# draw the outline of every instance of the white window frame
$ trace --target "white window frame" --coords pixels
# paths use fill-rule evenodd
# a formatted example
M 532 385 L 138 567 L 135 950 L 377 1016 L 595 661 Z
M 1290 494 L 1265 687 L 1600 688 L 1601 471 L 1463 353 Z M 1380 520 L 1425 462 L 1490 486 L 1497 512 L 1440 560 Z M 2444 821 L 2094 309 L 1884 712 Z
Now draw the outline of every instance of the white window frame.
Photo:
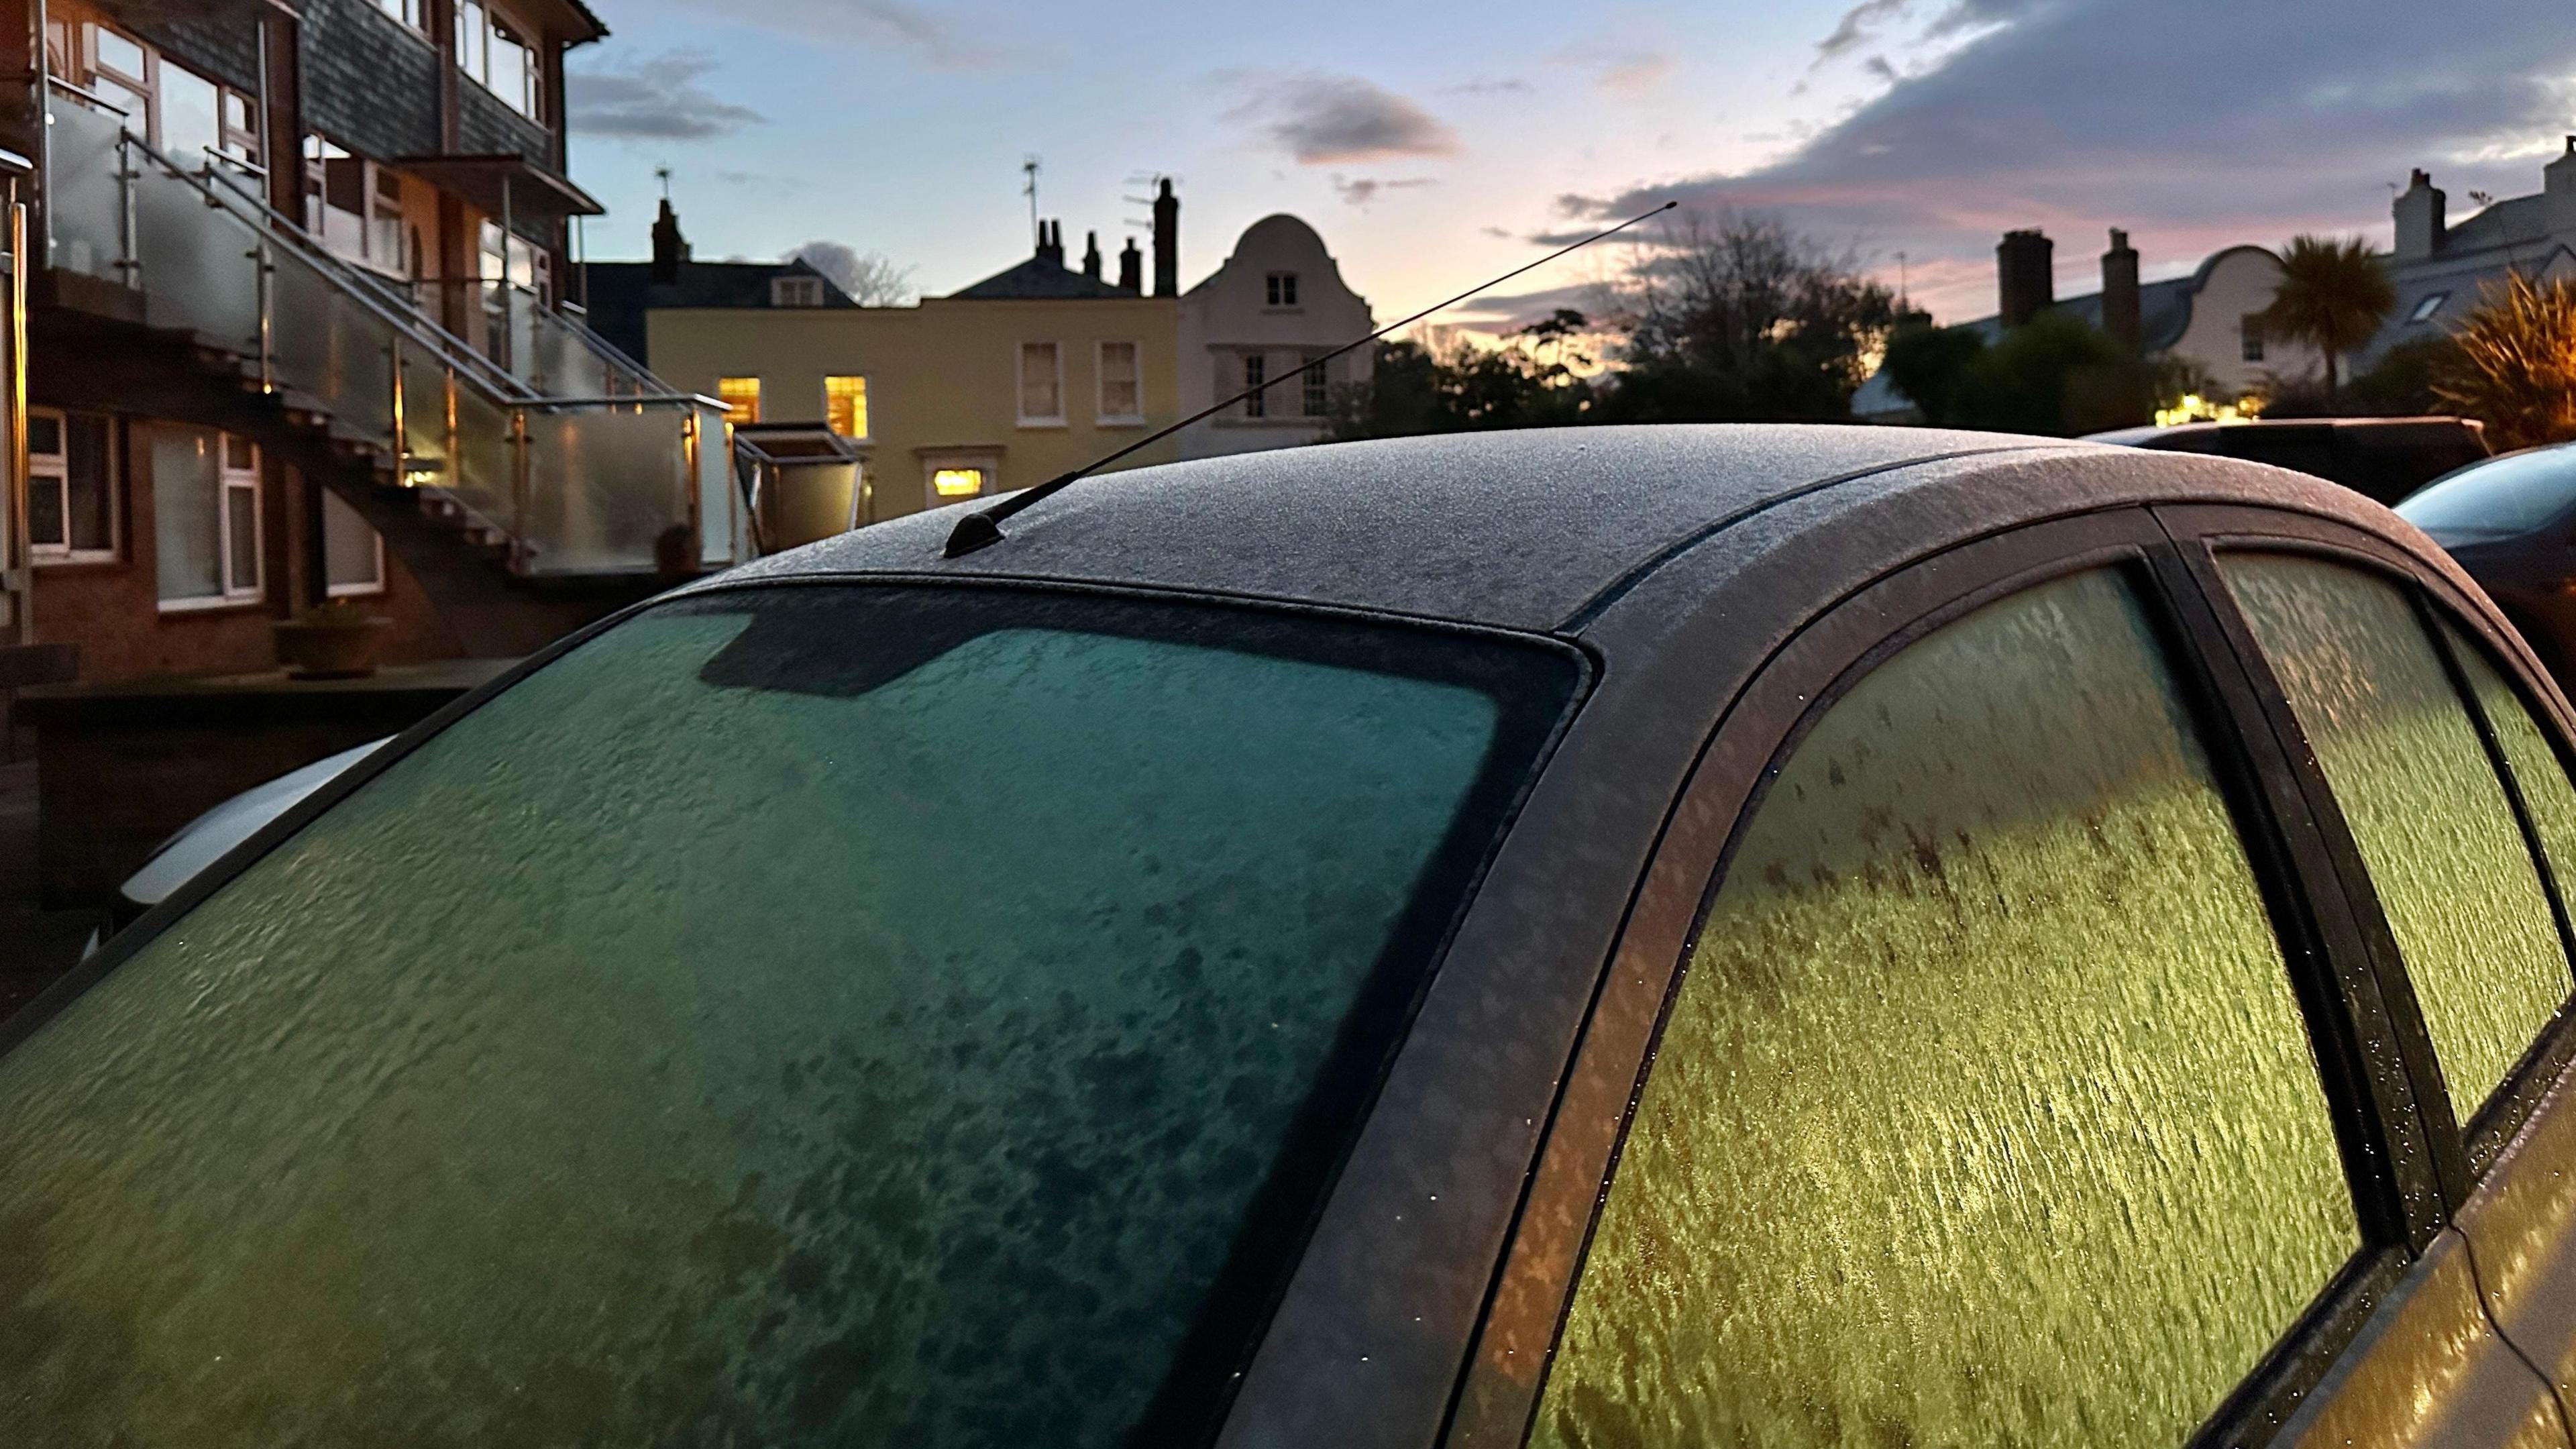
M 1269 272 L 1265 276 L 1265 308 L 1276 310 L 1292 310 L 1301 308 L 1299 297 L 1299 275 L 1295 270 Z
M 326 536 L 324 552 L 325 591 L 327 597 L 337 598 L 382 595 L 387 588 L 385 543 L 381 532 L 375 530 L 355 508 L 333 495 L 325 493 L 325 518 L 332 503 L 346 509 L 369 534 L 373 552 L 373 576 L 371 580 L 341 583 L 328 582 L 328 544 Z
M 1240 405 L 1244 419 L 1254 421 L 1264 421 L 1270 417 L 1268 389 L 1272 383 L 1266 353 L 1254 350 L 1239 353 L 1240 379 L 1238 390 L 1246 393 Z
M 1143 355 L 1140 341 L 1128 339 L 1103 339 L 1095 342 L 1095 402 L 1096 426 L 1123 427 L 1140 426 L 1146 423 Z M 1106 357 L 1113 346 L 1127 348 L 1133 361 L 1135 408 L 1133 412 L 1114 412 L 1110 410 L 1106 391 L 1107 375 Z
M 2265 361 L 2266 345 L 2267 341 L 2261 323 L 2262 313 L 2246 313 L 2240 320 L 2240 361 L 2250 363 Z
M 1300 415 L 1307 418 L 1328 417 L 1331 412 L 1331 363 L 1324 360 L 1327 354 L 1320 349 L 1305 354 L 1298 359 L 1301 372 L 1298 381 Z
M 107 493 L 108 545 L 102 549 L 80 549 L 72 547 L 68 468 L 70 421 L 64 410 L 31 406 L 29 418 L 44 417 L 54 420 L 62 450 L 52 454 L 29 453 L 29 493 L 50 487 L 59 500 L 57 514 L 63 521 L 64 537 L 58 544 L 30 540 L 29 561 L 39 565 L 52 565 L 114 562 L 121 558 L 121 523 L 118 493 L 117 428 L 107 428 L 106 477 L 101 481 Z
M 864 443 L 869 441 L 874 401 L 868 375 L 860 371 L 825 373 L 817 383 L 821 399 L 821 416 L 827 429 L 852 442 Z M 859 384 L 864 426 L 857 433 L 837 433 L 832 420 L 831 382 L 838 378 L 855 379 Z
M 263 519 L 260 451 L 255 441 L 251 441 L 248 467 L 236 467 L 229 461 L 235 434 L 217 433 L 218 492 L 218 545 L 224 602 L 237 604 L 262 598 L 266 556 L 257 535 Z M 245 491 L 250 498 L 254 532 L 252 552 L 253 577 L 245 583 L 234 577 L 232 494 Z
M 1014 343 L 1014 401 L 1017 426 L 1024 428 L 1062 428 L 1067 426 L 1064 380 L 1064 346 L 1055 340 L 1026 340 Z M 1029 348 L 1048 347 L 1053 360 L 1053 391 L 1056 411 L 1052 415 L 1036 416 L 1021 411 L 1027 400 L 1026 376 Z

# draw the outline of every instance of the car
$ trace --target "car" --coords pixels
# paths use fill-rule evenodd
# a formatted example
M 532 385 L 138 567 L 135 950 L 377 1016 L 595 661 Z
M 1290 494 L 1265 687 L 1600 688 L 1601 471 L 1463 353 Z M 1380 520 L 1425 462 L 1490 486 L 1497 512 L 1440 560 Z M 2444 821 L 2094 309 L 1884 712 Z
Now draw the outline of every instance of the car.
M 2235 460 L 1982 434 L 1786 425 L 1564 429 L 1344 444 L 1170 464 L 1082 480 L 951 558 L 961 508 L 870 527 L 690 584 L 574 636 L 355 761 L 175 890 L 0 1034 L 0 1423 L 8 1442 L 1573 1445 L 1710 1443 L 2565 1444 L 2557 1396 L 2576 1385 L 2576 1120 L 2565 1090 L 2576 818 L 2569 708 L 2500 611 L 2422 532 L 2344 488 Z
M 2397 512 L 2447 549 L 2513 621 L 2565 689 L 2573 678 L 2568 668 L 2576 659 L 2576 444 L 2558 444 L 2518 450 L 2450 472 L 2397 504 Z
M 2090 435 L 2088 440 L 2142 448 L 2215 454 L 2302 471 L 2351 488 L 2379 502 L 2392 504 L 2439 476 L 2489 456 L 2483 423 L 2470 418 L 2430 416 L 2381 418 L 2266 419 L 2129 428 Z

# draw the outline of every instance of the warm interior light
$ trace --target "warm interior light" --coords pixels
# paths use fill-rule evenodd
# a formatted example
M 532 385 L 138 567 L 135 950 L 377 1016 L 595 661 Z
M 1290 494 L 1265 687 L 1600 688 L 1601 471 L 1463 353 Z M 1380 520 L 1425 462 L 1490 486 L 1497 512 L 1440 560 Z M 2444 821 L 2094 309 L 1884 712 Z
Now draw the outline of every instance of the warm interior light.
M 868 403 L 865 376 L 835 375 L 823 378 L 827 424 L 833 432 L 845 437 L 864 440 L 868 435 Z
M 2248 394 L 2231 402 L 2212 402 L 2195 393 L 2181 397 L 2173 407 L 2156 409 L 2153 422 L 2159 427 L 2170 427 L 2195 422 L 2233 423 L 2251 421 L 2260 416 L 2264 402 L 2258 395 Z
M 942 468 L 934 471 L 932 479 L 934 492 L 940 497 L 961 497 L 976 496 L 984 490 L 985 476 L 983 470 L 978 468 Z
M 717 383 L 716 395 L 726 406 L 726 422 L 737 425 L 755 423 L 760 420 L 761 382 L 758 377 L 721 377 Z

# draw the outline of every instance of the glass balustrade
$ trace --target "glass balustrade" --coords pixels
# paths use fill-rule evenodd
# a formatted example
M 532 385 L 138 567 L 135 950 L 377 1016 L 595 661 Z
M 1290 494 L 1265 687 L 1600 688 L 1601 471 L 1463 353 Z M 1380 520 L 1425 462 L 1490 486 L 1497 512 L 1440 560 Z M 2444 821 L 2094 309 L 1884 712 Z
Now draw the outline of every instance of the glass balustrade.
M 591 333 L 528 296 L 513 297 L 503 367 L 428 321 L 393 284 L 358 273 L 267 213 L 256 195 L 229 178 L 187 170 L 125 133 L 120 116 L 73 94 L 51 96 L 47 193 L 53 266 L 138 290 L 146 323 L 233 358 L 242 374 L 280 390 L 291 405 L 323 413 L 333 439 L 374 449 L 382 466 L 405 484 L 441 488 L 485 527 L 512 535 L 511 566 L 528 573 L 644 572 L 688 558 L 693 520 L 696 562 L 718 568 L 742 557 L 721 408 L 677 394 Z

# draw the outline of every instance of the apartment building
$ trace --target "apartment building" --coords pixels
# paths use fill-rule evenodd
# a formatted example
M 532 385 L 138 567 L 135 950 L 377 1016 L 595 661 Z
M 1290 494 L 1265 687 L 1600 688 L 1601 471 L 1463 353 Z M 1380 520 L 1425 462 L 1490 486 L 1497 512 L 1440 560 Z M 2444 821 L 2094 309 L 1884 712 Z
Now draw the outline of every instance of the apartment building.
M 27 83 L 0 101 L 0 146 L 14 153 L 25 217 L 23 322 L 26 456 L 1 493 L 0 646 L 72 645 L 83 681 L 266 668 L 271 621 L 331 598 L 355 598 L 392 621 L 390 659 L 519 652 L 672 578 L 732 562 L 740 553 L 720 408 L 672 389 L 587 328 L 573 281 L 573 221 L 601 209 L 566 173 L 562 56 L 607 34 L 581 0 L 255 0 L 0 0 L 0 59 Z

